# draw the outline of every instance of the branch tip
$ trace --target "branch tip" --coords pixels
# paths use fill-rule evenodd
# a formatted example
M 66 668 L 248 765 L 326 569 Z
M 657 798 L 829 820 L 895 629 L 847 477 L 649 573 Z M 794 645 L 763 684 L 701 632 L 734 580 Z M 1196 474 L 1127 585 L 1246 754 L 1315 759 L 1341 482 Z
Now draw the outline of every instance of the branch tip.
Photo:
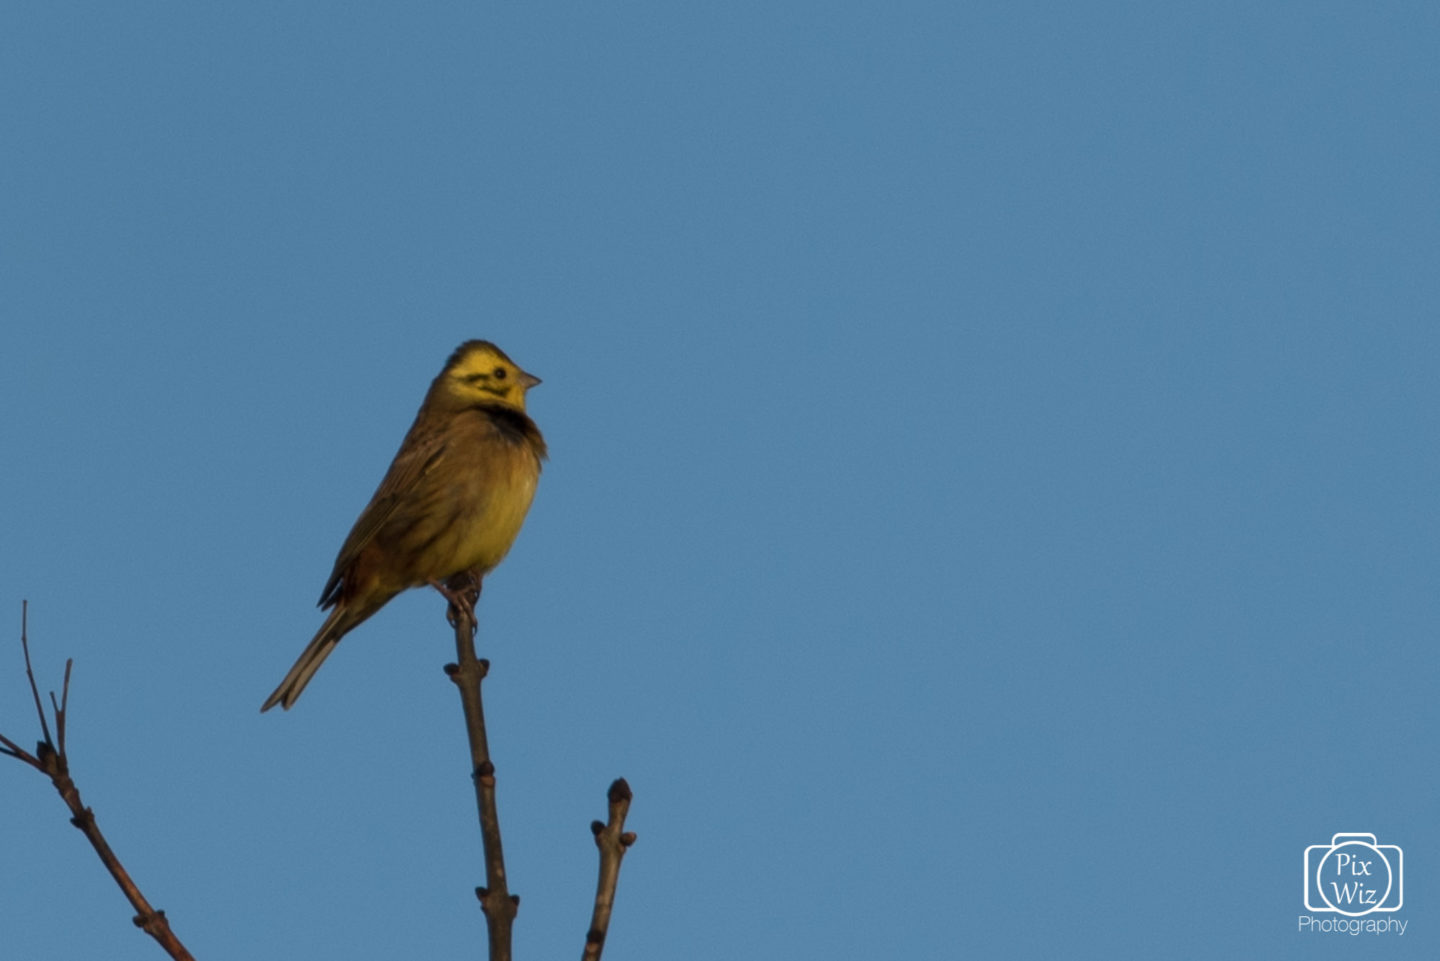
M 600 860 L 594 909 L 583 955 L 584 961 L 599 961 L 612 913 L 621 862 L 626 851 L 636 839 L 634 832 L 624 832 L 624 825 L 633 796 L 627 781 L 618 777 L 608 788 L 608 823 L 593 821 L 591 825 Z

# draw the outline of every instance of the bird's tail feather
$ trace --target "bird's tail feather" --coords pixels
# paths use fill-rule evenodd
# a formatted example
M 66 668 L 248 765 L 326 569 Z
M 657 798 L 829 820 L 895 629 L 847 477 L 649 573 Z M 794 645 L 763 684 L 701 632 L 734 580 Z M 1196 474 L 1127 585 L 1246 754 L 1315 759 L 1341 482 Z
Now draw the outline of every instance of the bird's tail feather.
M 347 632 L 365 618 L 357 617 L 342 604 L 334 609 L 282 681 L 261 707 L 262 713 L 279 704 L 287 710 L 293 705 L 317 670 Z

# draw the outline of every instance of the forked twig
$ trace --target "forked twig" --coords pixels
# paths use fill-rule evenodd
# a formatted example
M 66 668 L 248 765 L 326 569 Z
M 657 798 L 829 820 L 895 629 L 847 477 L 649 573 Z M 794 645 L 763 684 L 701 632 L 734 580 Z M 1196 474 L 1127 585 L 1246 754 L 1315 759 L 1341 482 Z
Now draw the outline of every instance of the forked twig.
M 140 891 L 105 839 L 97 824 L 92 810 L 84 806 L 77 787 L 70 777 L 66 749 L 66 723 L 69 689 L 73 660 L 67 659 L 61 696 L 57 704 L 53 690 L 50 697 L 55 719 L 56 739 L 52 738 L 33 671 L 28 644 L 28 602 L 22 602 L 22 647 L 30 689 L 40 723 L 42 737 L 33 756 L 4 735 L 0 735 L 0 754 L 10 755 L 48 776 L 71 812 L 71 823 L 84 834 L 137 913 L 133 920 L 135 925 L 153 937 L 175 961 L 193 961 L 193 957 L 172 931 L 163 911 L 154 909 Z

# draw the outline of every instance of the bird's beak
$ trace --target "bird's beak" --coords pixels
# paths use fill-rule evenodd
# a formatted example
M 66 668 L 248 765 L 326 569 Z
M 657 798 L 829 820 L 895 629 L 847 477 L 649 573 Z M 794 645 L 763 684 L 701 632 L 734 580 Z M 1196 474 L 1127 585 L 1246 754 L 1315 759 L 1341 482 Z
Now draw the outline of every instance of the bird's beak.
M 522 370 L 520 373 L 520 380 L 522 388 L 527 390 L 542 383 L 541 379 L 529 373 Z

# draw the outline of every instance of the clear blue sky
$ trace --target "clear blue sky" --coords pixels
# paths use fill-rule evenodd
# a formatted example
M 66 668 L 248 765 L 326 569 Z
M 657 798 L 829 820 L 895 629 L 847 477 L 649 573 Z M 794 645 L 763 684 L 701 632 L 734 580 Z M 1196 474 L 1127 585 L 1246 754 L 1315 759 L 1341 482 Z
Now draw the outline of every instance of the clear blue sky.
M 459 341 L 486 336 L 544 379 L 530 406 L 553 451 L 529 522 L 482 601 L 482 650 L 496 665 L 487 687 L 521 958 L 579 956 L 596 869 L 588 830 L 613 776 L 631 779 L 638 845 L 626 862 L 607 958 L 671 959 L 1435 956 L 1440 949 L 1437 633 L 1440 333 L 1440 8 L 1428 3 L 900 3 L 242 4 L 8 4 L 0 19 L 0 731 L 29 743 L 34 728 L 15 641 L 22 597 L 47 685 L 75 657 L 70 746 L 80 787 L 139 881 L 200 959 L 477 957 L 484 929 L 470 889 L 483 880 L 458 700 L 439 668 L 454 653 L 436 595 L 408 594 L 348 637 L 291 713 L 257 710 L 321 620 L 313 605 L 344 535 L 383 473 L 430 380 Z M 10 762 L 0 766 L 0 954 L 29 961 L 158 958 L 45 782 Z M 1300 935 L 1302 851 L 1338 832 L 1370 832 L 1407 852 L 1404 937 Z

